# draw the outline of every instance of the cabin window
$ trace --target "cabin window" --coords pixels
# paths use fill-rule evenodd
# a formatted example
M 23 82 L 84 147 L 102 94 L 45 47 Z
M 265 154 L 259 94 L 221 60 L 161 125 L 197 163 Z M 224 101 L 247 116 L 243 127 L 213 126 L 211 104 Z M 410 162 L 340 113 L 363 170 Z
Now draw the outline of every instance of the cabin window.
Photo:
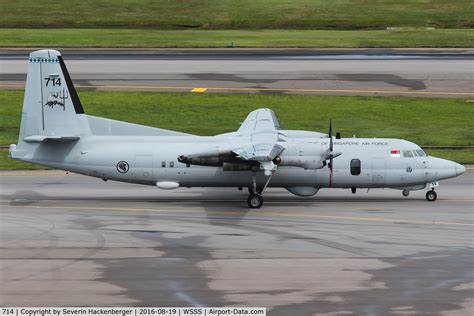
M 408 158 L 414 157 L 413 152 L 410 150 L 405 150 L 401 153 L 403 153 L 403 157 Z
M 358 159 L 352 159 L 350 163 L 350 170 L 352 175 L 360 175 L 361 171 L 361 161 Z
M 172 161 L 170 161 L 169 165 L 172 169 L 174 166 L 174 162 Z
M 161 167 L 164 168 L 166 167 L 166 162 L 164 161 L 161 162 Z

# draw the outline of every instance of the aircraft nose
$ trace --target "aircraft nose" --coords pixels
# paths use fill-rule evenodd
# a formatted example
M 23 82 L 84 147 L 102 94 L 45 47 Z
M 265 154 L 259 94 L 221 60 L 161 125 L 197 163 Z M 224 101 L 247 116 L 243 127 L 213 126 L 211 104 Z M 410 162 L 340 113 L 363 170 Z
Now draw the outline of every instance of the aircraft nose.
M 465 172 L 465 167 L 463 165 L 456 163 L 455 164 L 455 171 L 457 176 L 460 175 L 464 174 Z

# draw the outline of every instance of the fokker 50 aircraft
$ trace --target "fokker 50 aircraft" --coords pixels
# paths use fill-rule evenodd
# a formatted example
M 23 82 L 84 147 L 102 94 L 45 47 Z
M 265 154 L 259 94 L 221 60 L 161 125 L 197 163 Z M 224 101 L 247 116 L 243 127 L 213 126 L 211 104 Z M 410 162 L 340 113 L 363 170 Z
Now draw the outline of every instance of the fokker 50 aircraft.
M 405 197 L 410 191 L 424 189 L 429 183 L 430 189 L 426 194 L 427 201 L 435 201 L 437 197 L 434 188 L 439 180 L 455 177 L 464 173 L 465 168 L 455 162 L 428 156 L 414 143 L 399 139 L 347 138 L 333 137 L 330 123 L 329 133 L 281 129 L 274 112 L 269 109 L 259 109 L 250 113 L 236 132 L 207 137 L 193 135 L 86 115 L 77 94 L 60 53 L 54 50 L 41 50 L 30 53 L 25 94 L 18 145 L 10 145 L 10 157 L 16 159 L 104 179 L 149 185 L 168 190 L 183 187 L 243 187 L 249 188 L 248 207 L 259 208 L 263 205 L 263 194 L 267 187 L 281 187 L 298 196 L 310 196 L 316 194 L 320 188 L 351 188 L 354 194 L 357 188 L 390 188 L 402 190 Z

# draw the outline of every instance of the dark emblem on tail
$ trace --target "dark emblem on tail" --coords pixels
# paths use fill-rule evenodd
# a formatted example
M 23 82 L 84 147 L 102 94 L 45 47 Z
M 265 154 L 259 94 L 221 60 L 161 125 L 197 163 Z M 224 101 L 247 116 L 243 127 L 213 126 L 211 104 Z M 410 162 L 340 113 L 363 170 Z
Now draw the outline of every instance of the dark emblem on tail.
M 121 161 L 117 163 L 116 168 L 119 173 L 127 173 L 129 169 L 129 164 L 125 161 Z
M 48 107 L 53 108 L 56 106 L 61 107 L 65 112 L 65 100 L 70 97 L 69 96 L 68 92 L 65 88 L 60 91 L 56 90 L 52 90 L 49 94 L 47 100 L 47 102 L 43 105 L 46 106 L 50 106 Z

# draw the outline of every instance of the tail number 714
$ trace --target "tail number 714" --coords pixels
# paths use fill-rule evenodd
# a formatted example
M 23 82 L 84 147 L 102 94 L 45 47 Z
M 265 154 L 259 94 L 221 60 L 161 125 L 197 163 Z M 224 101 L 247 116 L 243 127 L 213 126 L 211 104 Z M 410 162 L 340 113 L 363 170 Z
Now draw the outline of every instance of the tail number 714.
M 61 78 L 55 78 L 57 79 L 48 77 L 44 78 L 46 81 L 46 86 L 48 86 L 51 82 L 52 86 L 61 86 Z

